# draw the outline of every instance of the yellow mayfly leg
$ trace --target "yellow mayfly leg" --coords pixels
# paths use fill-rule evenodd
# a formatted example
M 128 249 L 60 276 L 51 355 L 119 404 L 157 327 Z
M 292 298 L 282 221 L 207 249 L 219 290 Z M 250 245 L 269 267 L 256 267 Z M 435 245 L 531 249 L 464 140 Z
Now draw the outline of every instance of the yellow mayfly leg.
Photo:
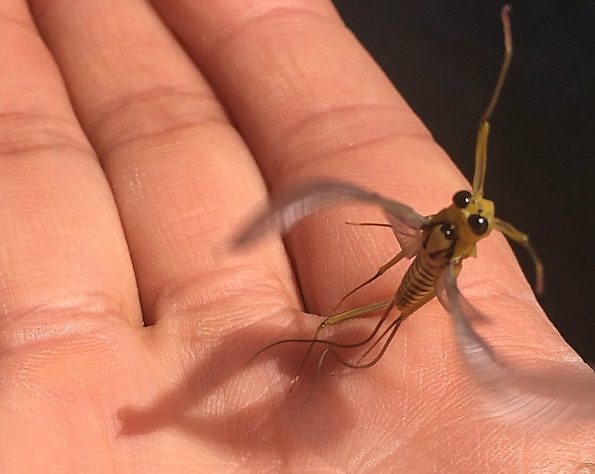
M 511 8 L 510 5 L 505 5 L 501 11 L 501 17 L 503 25 L 504 35 L 504 57 L 493 94 L 481 118 L 476 141 L 475 160 L 475 169 L 472 187 L 474 195 L 483 196 L 484 184 L 487 165 L 487 146 L 490 128 L 490 118 L 498 102 L 510 64 L 512 57 L 513 50 L 512 43 L 512 38 L 509 14 Z
M 483 198 L 485 177 L 487 165 L 487 147 L 490 128 L 490 118 L 498 102 L 510 64 L 513 52 L 512 37 L 509 14 L 511 9 L 510 5 L 504 5 L 501 11 L 501 17 L 503 25 L 505 54 L 494 91 L 489 103 L 481 118 L 477 136 L 475 155 L 475 169 L 472 188 L 474 197 Z M 542 262 L 530 243 L 528 235 L 522 232 L 507 222 L 495 217 L 494 222 L 494 227 L 508 238 L 522 245 L 528 252 L 534 264 L 536 273 L 535 291 L 538 295 L 543 293 L 544 287 L 544 270 Z

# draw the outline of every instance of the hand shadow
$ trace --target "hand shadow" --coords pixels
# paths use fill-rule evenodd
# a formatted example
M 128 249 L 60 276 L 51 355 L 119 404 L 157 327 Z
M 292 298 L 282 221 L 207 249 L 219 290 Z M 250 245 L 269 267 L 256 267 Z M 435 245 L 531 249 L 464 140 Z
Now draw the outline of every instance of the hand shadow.
M 217 443 L 232 451 L 236 459 L 275 458 L 289 464 L 293 452 L 307 450 L 319 457 L 342 443 L 346 437 L 341 435 L 356 429 L 358 422 L 353 409 L 357 401 L 342 398 L 338 379 L 331 376 L 339 366 L 336 362 L 326 361 L 320 369 L 315 368 L 324 345 L 318 344 L 294 390 L 289 394 L 289 380 L 294 376 L 308 345 L 294 343 L 282 344 L 266 351 L 249 363 L 251 356 L 273 341 L 292 337 L 303 338 L 304 332 L 288 334 L 286 329 L 279 329 L 274 317 L 265 321 L 228 334 L 188 373 L 185 380 L 144 407 L 124 406 L 117 411 L 117 417 L 121 423 L 120 436 L 137 436 L 164 430 L 183 431 L 199 439 Z M 356 341 L 364 339 L 377 321 L 372 319 L 341 332 L 340 341 Z M 247 395 L 248 403 L 240 399 L 245 392 L 237 389 L 241 387 L 256 384 L 255 395 Z M 309 316 L 294 310 L 295 324 L 288 326 L 299 328 Z M 312 318 L 306 325 L 313 327 L 319 323 L 318 319 Z M 345 352 L 346 357 L 354 357 L 354 352 Z M 315 332 L 308 329 L 308 338 Z

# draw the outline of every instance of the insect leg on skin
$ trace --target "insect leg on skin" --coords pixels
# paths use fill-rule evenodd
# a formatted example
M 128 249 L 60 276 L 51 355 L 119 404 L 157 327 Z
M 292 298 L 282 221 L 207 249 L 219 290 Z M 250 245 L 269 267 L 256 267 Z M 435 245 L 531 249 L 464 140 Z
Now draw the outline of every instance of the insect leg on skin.
M 322 209 L 343 203 L 356 202 L 371 204 L 382 208 L 388 220 L 388 224 L 365 224 L 391 227 L 401 247 L 402 251 L 380 268 L 376 274 L 347 294 L 341 301 L 380 276 L 388 269 L 404 258 L 413 260 L 392 298 L 336 314 L 324 319 L 311 339 L 288 339 L 274 342 L 258 352 L 254 357 L 274 346 L 287 343 L 308 343 L 308 349 L 291 384 L 291 388 L 298 379 L 315 344 L 327 345 L 322 357 L 329 353 L 345 366 L 353 368 L 364 368 L 372 366 L 381 358 L 401 324 L 427 302 L 436 296 L 453 318 L 457 340 L 467 363 L 480 381 L 497 388 L 498 396 L 503 395 L 506 388 L 514 387 L 520 379 L 501 364 L 490 347 L 473 329 L 471 321 L 482 316 L 463 298 L 455 283 L 464 259 L 476 255 L 476 244 L 494 229 L 526 248 L 534 261 L 536 272 L 536 293 L 543 291 L 543 266 L 529 242 L 528 236 L 494 215 L 494 203 L 483 196 L 487 157 L 487 147 L 491 115 L 497 103 L 512 56 L 512 43 L 509 16 L 510 6 L 504 6 L 501 12 L 504 34 L 505 54 L 494 92 L 480 121 L 475 152 L 475 172 L 471 191 L 461 190 L 454 194 L 451 204 L 434 215 L 422 216 L 410 207 L 352 184 L 331 180 L 313 182 L 294 189 L 274 199 L 269 207 L 239 233 L 234 242 L 235 246 L 241 246 L 260 237 L 266 232 L 273 229 L 285 232 L 302 219 Z M 385 310 L 372 332 L 363 340 L 353 343 L 340 343 L 319 338 L 321 329 L 380 310 Z M 522 416 L 540 414 L 553 403 L 562 402 L 558 411 L 566 410 L 567 400 L 554 400 L 533 394 L 529 383 L 527 391 L 517 390 L 506 394 L 497 414 L 518 414 Z M 371 361 L 364 363 L 351 363 L 340 357 L 335 349 L 357 348 L 372 343 L 363 358 L 386 337 L 379 352 Z M 393 308 L 400 313 L 381 334 L 377 336 Z

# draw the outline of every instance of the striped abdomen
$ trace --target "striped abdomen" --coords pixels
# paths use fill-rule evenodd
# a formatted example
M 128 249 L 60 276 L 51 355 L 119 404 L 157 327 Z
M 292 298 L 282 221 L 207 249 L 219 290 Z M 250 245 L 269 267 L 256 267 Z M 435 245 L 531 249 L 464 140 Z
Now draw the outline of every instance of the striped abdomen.
M 428 264 L 426 258 L 422 258 L 427 255 L 420 254 L 415 259 L 406 272 L 396 294 L 396 305 L 402 312 L 406 313 L 408 308 L 413 306 L 429 294 L 433 289 L 436 281 L 443 271 L 441 267 Z

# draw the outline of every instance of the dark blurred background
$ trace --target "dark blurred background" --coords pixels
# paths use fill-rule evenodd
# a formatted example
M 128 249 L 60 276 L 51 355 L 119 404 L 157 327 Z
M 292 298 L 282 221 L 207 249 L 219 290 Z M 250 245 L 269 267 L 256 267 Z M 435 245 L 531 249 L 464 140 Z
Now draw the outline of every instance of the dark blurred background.
M 595 243 L 595 194 L 593 190 L 595 171 L 595 3 L 591 0 L 535 0 L 513 2 L 511 15 L 514 49 L 513 60 L 500 102 L 492 118 L 486 191 L 487 196 L 495 201 L 498 215 L 528 232 L 546 267 L 546 294 L 539 299 L 544 309 L 568 342 L 590 363 L 595 362 L 595 270 L 593 266 Z M 334 0 L 335 4 L 347 24 L 379 63 L 434 136 L 468 178 L 472 180 L 475 138 L 479 117 L 492 93 L 503 53 L 502 30 L 499 14 L 503 2 L 488 1 L 406 0 Z M 533 273 L 530 261 L 522 250 L 514 248 L 531 281 Z

